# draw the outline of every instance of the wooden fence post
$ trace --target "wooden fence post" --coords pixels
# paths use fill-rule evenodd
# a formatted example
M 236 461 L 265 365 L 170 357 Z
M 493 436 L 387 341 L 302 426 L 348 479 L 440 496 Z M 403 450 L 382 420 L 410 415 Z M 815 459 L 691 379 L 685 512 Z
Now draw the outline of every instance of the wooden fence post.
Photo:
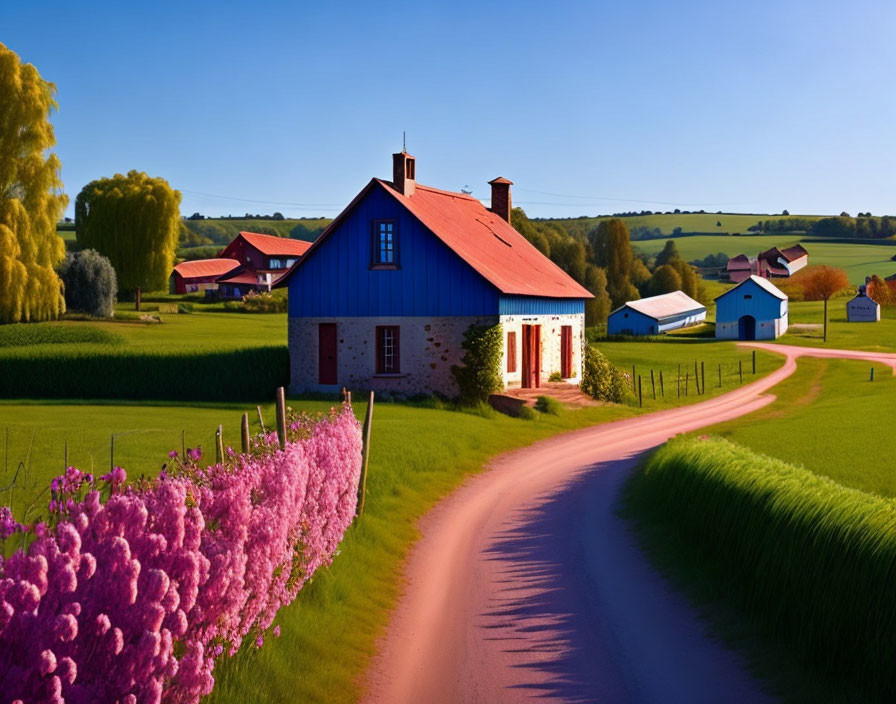
M 874 380 L 874 369 L 875 368 L 871 367 L 870 374 L 870 381 L 873 382 Z
M 356 515 L 360 516 L 363 512 L 366 494 L 366 484 L 368 469 L 370 446 L 370 441 L 374 400 L 374 391 L 370 390 L 367 410 L 364 424 L 363 435 L 361 476 L 359 481 L 358 496 Z
M 224 454 L 223 445 L 223 430 L 222 425 L 219 425 L 216 432 L 215 442 L 216 446 L 216 463 L 221 464 L 223 461 Z
M 262 434 L 266 434 L 266 430 L 260 405 L 258 405 L 257 410 L 258 418 L 261 429 Z
M 696 359 L 694 364 L 695 372 L 695 390 L 698 396 L 700 393 L 698 364 Z
M 276 394 L 276 418 L 278 442 L 281 450 L 285 450 L 286 444 L 286 417 L 285 392 L 283 387 L 278 387 Z
M 243 413 L 241 420 L 241 449 L 243 454 L 247 454 L 250 449 L 250 443 L 249 420 L 248 413 Z
M 739 374 L 740 382 L 742 385 L 743 381 L 742 360 L 739 360 Z
M 754 376 L 756 373 L 756 352 L 754 349 L 752 352 L 752 372 Z
M 701 385 L 702 389 L 701 393 L 705 395 L 705 364 L 702 360 L 700 364 L 701 376 Z
M 689 372 L 686 372 L 684 389 L 685 391 L 685 396 L 688 396 L 689 392 Z
M 720 389 L 722 386 L 722 379 L 721 364 L 719 364 L 718 367 L 718 385 Z
M 632 365 L 632 375 L 631 380 L 632 388 L 632 392 L 635 393 L 636 389 L 635 383 L 636 376 L 636 372 L 635 365 Z
M 664 398 L 664 385 L 663 374 L 662 370 L 660 370 L 659 375 L 659 380 L 661 393 L 661 397 Z
M 639 407 L 643 407 L 642 390 L 642 382 L 641 377 L 642 376 L 638 375 L 638 391 Z
M 681 365 L 679 362 L 676 380 L 677 392 L 677 398 L 681 398 L 681 380 L 680 373 L 681 369 Z
M 654 371 L 655 370 L 651 369 L 651 377 L 652 399 L 656 401 L 655 382 Z

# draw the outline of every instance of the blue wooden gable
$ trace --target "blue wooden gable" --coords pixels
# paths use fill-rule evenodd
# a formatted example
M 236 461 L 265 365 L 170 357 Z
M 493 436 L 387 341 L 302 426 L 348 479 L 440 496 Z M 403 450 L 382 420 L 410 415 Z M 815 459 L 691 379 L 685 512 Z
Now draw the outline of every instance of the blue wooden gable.
M 374 185 L 329 235 L 316 245 L 313 252 L 296 270 L 288 281 L 290 317 L 444 316 L 467 316 L 584 313 L 584 300 L 504 295 L 426 228 L 421 222 L 380 186 Z M 398 269 L 372 269 L 373 222 L 377 220 L 395 220 Z
M 716 322 L 733 322 L 739 320 L 742 316 L 749 315 L 759 320 L 771 320 L 783 317 L 788 312 L 788 299 L 780 299 L 749 278 L 742 283 L 716 298 Z

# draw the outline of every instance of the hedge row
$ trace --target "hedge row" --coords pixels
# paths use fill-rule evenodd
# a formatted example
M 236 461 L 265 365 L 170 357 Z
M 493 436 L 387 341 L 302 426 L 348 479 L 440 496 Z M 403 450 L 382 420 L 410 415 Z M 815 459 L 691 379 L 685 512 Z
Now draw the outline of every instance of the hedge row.
M 268 399 L 278 386 L 289 386 L 289 352 L 286 346 L 257 347 L 226 351 L 162 352 L 108 348 L 100 350 L 86 346 L 82 349 L 67 350 L 62 354 L 35 352 L 13 352 L 0 356 L 0 398 L 71 399 L 125 399 L 191 401 L 241 401 Z
M 896 650 L 896 501 L 841 486 L 803 469 L 755 453 L 721 439 L 676 438 L 651 456 L 628 484 L 626 506 L 641 524 L 662 529 L 651 533 L 675 534 L 705 569 L 713 583 L 748 620 L 759 627 L 764 639 L 786 647 L 808 668 L 852 683 L 859 701 L 893 701 L 896 684 L 893 656 Z

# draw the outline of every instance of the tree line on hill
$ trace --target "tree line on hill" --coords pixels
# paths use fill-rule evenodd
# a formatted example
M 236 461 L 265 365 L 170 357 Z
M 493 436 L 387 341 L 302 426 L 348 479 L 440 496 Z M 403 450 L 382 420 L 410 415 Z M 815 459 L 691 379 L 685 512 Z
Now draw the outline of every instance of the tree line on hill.
M 601 221 L 582 238 L 574 237 L 563 227 L 555 222 L 530 220 L 521 208 L 513 208 L 512 225 L 540 251 L 595 296 L 586 303 L 586 326 L 604 324 L 610 311 L 630 300 L 681 290 L 696 300 L 706 296 L 701 281 L 693 266 L 681 259 L 674 241 L 670 240 L 655 258 L 638 251 L 632 246 L 630 234 L 624 220 L 617 218 Z

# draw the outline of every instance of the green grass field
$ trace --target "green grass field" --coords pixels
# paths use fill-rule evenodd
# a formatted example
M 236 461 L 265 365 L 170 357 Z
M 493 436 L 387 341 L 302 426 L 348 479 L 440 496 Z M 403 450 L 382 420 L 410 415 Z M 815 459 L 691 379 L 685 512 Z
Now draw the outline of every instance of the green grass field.
M 676 214 L 656 213 L 658 214 L 629 216 L 622 218 L 630 230 L 640 227 L 645 227 L 650 229 L 659 228 L 663 234 L 669 235 L 679 226 L 683 232 L 722 233 L 747 233 L 749 228 L 761 221 L 781 219 L 781 215 L 718 213 L 701 213 Z M 609 217 L 586 217 L 573 219 L 547 220 L 549 222 L 556 222 L 568 229 L 584 234 L 598 225 L 601 220 L 609 219 Z M 811 215 L 793 215 L 792 217 L 819 219 L 827 216 Z
M 870 382 L 871 363 L 841 360 L 804 359 L 799 361 L 797 372 L 774 389 L 777 400 L 767 407 L 745 417 L 709 428 L 705 432 L 719 435 L 760 452 L 806 468 L 846 486 L 886 496 L 896 496 L 896 471 L 893 466 L 891 449 L 887 440 L 892 431 L 892 420 L 896 415 L 896 380 L 888 367 L 876 365 L 874 382 Z
M 803 244 L 809 252 L 809 265 L 821 264 L 843 268 L 853 284 L 864 283 L 865 277 L 877 274 L 883 277 L 896 272 L 896 262 L 890 260 L 896 253 L 896 248 L 885 245 L 813 242 Z M 783 247 L 795 244 L 801 239 L 792 235 L 777 235 L 745 236 L 700 236 L 675 238 L 674 241 L 682 257 L 689 261 L 701 259 L 710 254 L 724 253 L 730 257 L 743 253 L 753 256 L 774 246 Z M 633 242 L 633 246 L 649 254 L 656 254 L 665 246 L 666 240 L 657 239 Z

